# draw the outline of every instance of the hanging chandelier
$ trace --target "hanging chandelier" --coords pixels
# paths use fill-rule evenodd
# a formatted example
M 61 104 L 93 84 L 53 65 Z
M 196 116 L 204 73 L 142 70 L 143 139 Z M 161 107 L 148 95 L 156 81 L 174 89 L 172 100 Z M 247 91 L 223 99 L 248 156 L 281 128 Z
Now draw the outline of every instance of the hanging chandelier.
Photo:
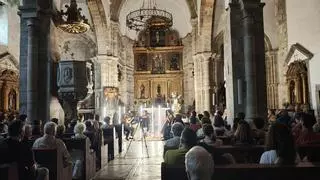
M 165 10 L 159 9 L 157 7 L 156 0 L 143 0 L 143 3 L 141 8 L 137 10 L 131 11 L 126 17 L 126 26 L 131 30 L 140 31 L 144 29 L 148 30 L 153 29 L 168 29 L 173 26 L 173 21 L 172 14 Z
M 57 23 L 58 28 L 66 32 L 74 34 L 79 34 L 84 33 L 90 29 L 89 22 L 88 24 L 88 19 L 83 15 L 81 15 L 82 8 L 78 8 L 78 6 L 76 0 L 70 0 L 70 5 L 65 5 L 65 6 L 67 9 L 65 13 L 62 9 L 59 13 L 58 11 Z

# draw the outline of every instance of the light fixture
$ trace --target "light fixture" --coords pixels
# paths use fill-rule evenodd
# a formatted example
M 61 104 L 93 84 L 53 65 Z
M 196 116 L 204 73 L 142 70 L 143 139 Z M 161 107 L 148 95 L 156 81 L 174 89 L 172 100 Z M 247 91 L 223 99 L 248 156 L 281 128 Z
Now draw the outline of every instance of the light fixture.
M 90 27 L 88 23 L 88 19 L 83 15 L 81 15 L 82 8 L 78 8 L 78 6 L 76 0 L 70 0 L 70 5 L 65 5 L 65 6 L 67 9 L 65 13 L 62 9 L 59 13 L 58 11 L 57 25 L 58 23 L 57 27 L 64 31 L 69 33 L 76 34 L 84 33 L 90 29 Z
M 173 21 L 172 14 L 165 10 L 159 9 L 157 7 L 156 0 L 143 0 L 143 3 L 141 8 L 137 10 L 131 11 L 126 17 L 126 26 L 131 30 L 140 31 L 146 29 L 146 30 L 153 29 L 168 29 L 173 26 Z

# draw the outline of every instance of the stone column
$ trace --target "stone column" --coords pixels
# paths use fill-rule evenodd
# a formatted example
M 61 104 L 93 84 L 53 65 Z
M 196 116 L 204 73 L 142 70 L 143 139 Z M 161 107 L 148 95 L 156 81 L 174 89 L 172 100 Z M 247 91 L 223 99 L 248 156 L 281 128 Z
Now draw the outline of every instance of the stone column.
M 302 102 L 304 104 L 308 104 L 308 101 L 307 92 L 308 94 L 307 90 L 308 92 L 307 86 L 306 75 L 302 74 L 301 76 L 302 82 L 302 92 L 303 90 L 302 94 L 303 92 L 302 97 L 303 95 Z
M 3 92 L 2 96 L 3 94 L 3 108 L 6 112 L 8 109 L 8 100 L 9 88 L 7 83 L 4 83 L 2 87 Z
M 27 113 L 28 119 L 32 121 L 33 122 L 37 120 L 39 120 L 38 113 L 38 60 L 38 32 L 37 30 L 39 21 L 35 18 L 32 18 L 27 21 L 28 29 L 28 34 L 27 63 L 28 63 L 27 70 Z M 47 87 L 42 87 L 45 88 Z
M 261 3 L 260 0 L 242 0 L 241 7 L 243 14 L 242 22 L 243 26 L 243 39 L 245 71 L 246 91 L 246 117 L 248 122 L 257 117 L 261 117 L 266 118 L 267 114 L 266 86 L 265 63 L 264 33 L 263 22 L 263 9 L 264 3 Z
M 204 92 L 203 97 L 203 107 L 202 111 L 208 111 L 210 112 L 212 108 L 211 102 L 212 102 L 211 88 L 210 83 L 210 67 L 211 53 L 204 53 L 203 56 L 204 60 L 203 58 L 202 68 L 203 66 L 202 72 L 204 76 L 203 77 L 203 88 Z

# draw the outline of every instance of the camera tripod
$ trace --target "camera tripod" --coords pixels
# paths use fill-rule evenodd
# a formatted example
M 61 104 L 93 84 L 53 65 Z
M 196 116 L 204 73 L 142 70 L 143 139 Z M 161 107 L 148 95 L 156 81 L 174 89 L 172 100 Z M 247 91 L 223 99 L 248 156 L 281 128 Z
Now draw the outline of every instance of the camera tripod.
M 134 138 L 130 139 L 130 141 L 125 154 L 123 157 L 125 158 L 127 154 L 128 150 L 129 150 L 133 140 L 134 140 L 135 135 L 138 130 L 140 129 L 142 134 L 142 140 L 141 138 L 142 148 L 142 152 L 143 150 L 143 144 L 145 145 L 147 156 L 148 159 L 149 157 L 148 148 L 146 140 L 146 131 L 145 133 L 144 127 L 141 127 L 142 121 L 139 120 L 139 122 L 132 135 L 132 137 Z

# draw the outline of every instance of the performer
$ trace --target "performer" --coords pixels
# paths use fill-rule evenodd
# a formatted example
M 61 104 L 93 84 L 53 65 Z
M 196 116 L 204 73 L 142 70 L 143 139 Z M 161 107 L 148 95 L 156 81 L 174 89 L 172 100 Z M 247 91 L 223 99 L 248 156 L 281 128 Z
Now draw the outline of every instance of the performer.
M 123 122 L 124 128 L 126 139 L 127 140 L 129 140 L 129 135 L 131 136 L 130 138 L 134 137 L 133 136 L 134 128 L 132 126 L 132 122 L 133 124 L 134 117 L 132 117 L 128 114 L 127 113 L 124 117 L 124 121 Z
M 170 110 L 166 110 L 166 121 L 163 126 L 162 129 L 163 136 L 163 140 L 165 140 L 170 139 L 172 135 L 171 134 L 171 125 L 173 124 L 174 120 L 174 116 L 172 111 Z
M 141 126 L 142 128 L 146 128 L 148 133 L 149 131 L 149 129 L 150 119 L 147 111 L 144 111 L 144 113 L 141 117 L 140 119 L 141 121 Z

